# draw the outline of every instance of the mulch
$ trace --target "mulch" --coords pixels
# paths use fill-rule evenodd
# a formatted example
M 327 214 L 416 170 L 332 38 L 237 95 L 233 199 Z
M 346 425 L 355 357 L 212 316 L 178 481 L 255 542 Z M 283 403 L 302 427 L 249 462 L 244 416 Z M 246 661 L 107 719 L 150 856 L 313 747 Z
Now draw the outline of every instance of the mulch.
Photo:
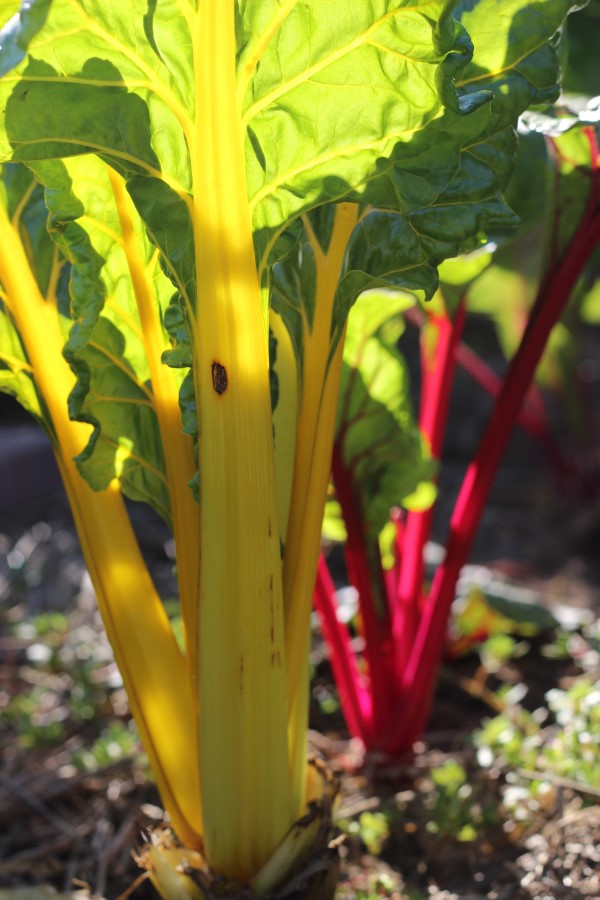
M 322 730 L 310 732 L 310 746 L 341 777 L 340 819 L 357 820 L 365 811 L 386 813 L 391 828 L 377 857 L 369 854 L 359 835 L 349 835 L 340 846 L 342 864 L 338 900 L 380 896 L 400 900 L 426 897 L 448 900 L 555 900 L 562 898 L 600 898 L 600 790 L 585 792 L 566 780 L 557 779 L 551 799 L 524 828 L 507 816 L 481 826 L 474 841 L 461 842 L 454 833 L 432 834 L 431 772 L 450 759 L 464 766 L 478 806 L 500 808 L 505 772 L 481 770 L 469 737 L 485 715 L 492 713 L 482 700 L 468 691 L 473 663 L 465 659 L 444 670 L 430 726 L 411 758 L 392 765 L 362 758 L 360 748 L 344 734 L 338 715 L 325 717 L 313 703 L 313 718 Z M 19 895 L 1 891 L 43 884 L 77 897 L 133 898 L 139 900 L 156 896 L 150 883 L 142 878 L 133 858 L 147 833 L 164 820 L 158 795 L 139 759 L 123 759 L 93 772 L 76 771 L 71 761 L 74 750 L 92 741 L 97 723 L 79 728 L 60 744 L 24 749 L 10 728 L 3 729 L 0 740 L 0 898 L 19 900 Z M 0 664 L 0 691 L 18 684 L 19 672 L 13 658 Z M 553 673 L 559 684 L 570 676 Z M 325 663 L 319 663 L 320 678 L 325 677 Z

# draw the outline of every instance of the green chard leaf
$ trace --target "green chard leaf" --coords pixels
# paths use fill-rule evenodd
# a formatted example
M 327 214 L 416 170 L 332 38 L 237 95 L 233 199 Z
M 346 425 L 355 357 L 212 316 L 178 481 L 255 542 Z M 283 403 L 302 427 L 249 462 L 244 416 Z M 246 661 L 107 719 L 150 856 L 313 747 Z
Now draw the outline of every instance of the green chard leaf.
M 394 152 L 402 165 L 391 206 L 396 205 L 396 192 L 406 189 L 408 206 L 413 206 L 426 182 L 445 183 L 451 175 L 439 153 L 437 166 L 445 169 L 441 179 L 423 133 L 453 94 L 452 79 L 471 49 L 449 14 L 449 2 L 348 4 L 342 10 L 335 0 L 276 3 L 248 0 L 238 5 L 238 90 L 246 157 L 246 180 L 260 275 L 266 288 L 272 260 L 292 243 L 285 231 L 301 212 L 332 200 L 360 198 L 374 179 L 386 186 Z M 190 366 L 196 311 L 195 244 L 199 229 L 194 197 L 194 152 L 197 118 L 204 108 L 194 96 L 202 20 L 193 3 L 169 0 L 149 6 L 141 0 L 129 4 L 83 0 L 33 0 L 1 31 L 0 98 L 5 115 L 0 120 L 0 155 L 36 165 L 42 160 L 97 153 L 122 175 L 152 241 L 161 251 L 163 265 L 178 293 L 165 321 L 175 343 L 167 359 L 172 366 Z M 77 332 L 69 351 L 79 374 L 78 413 L 106 427 L 97 401 L 83 400 L 91 347 L 84 362 Z M 110 475 L 112 437 L 101 441 L 96 433 L 93 453 L 85 463 L 85 474 L 99 487 Z M 96 321 L 99 311 L 96 286 L 88 293 L 76 291 L 80 332 Z M 56 191 L 52 197 L 54 218 L 62 222 L 74 216 L 70 191 Z M 194 434 L 197 408 L 189 380 L 181 398 L 186 430 Z M 141 483 L 151 468 L 160 471 L 153 445 L 147 468 L 129 481 L 128 491 L 135 496 L 149 494 L 149 485 Z M 129 334 L 119 339 L 105 317 L 101 324 L 105 339 L 127 346 L 127 366 L 135 370 Z M 108 251 L 88 243 L 91 272 Z M 146 375 L 140 370 L 136 379 L 142 385 Z M 425 202 L 437 193 L 433 183 Z
M 247 197 L 265 306 L 272 263 L 283 254 L 291 282 L 289 248 L 297 246 L 297 218 L 331 202 L 354 201 L 365 211 L 351 242 L 334 309 L 332 349 L 341 335 L 345 315 L 358 294 L 372 285 L 414 288 L 429 297 L 436 288 L 436 265 L 478 242 L 480 233 L 515 220 L 501 195 L 514 159 L 514 128 L 518 115 L 530 105 L 554 99 L 559 65 L 551 42 L 565 15 L 576 5 L 568 0 L 550 0 L 542 7 L 518 0 L 505 3 L 389 0 L 340 4 L 335 0 L 240 1 L 236 6 L 238 47 L 238 101 L 245 146 Z M 0 121 L 0 156 L 36 165 L 41 160 L 95 153 L 126 178 L 126 185 L 177 294 L 163 315 L 174 345 L 166 358 L 171 366 L 189 367 L 197 301 L 194 243 L 198 236 L 194 175 L 196 124 L 204 106 L 195 95 L 201 14 L 188 0 L 162 0 L 158 3 L 79 0 L 31 0 L 0 32 L 0 100 L 5 113 Z M 161 472 L 159 448 L 150 427 L 147 448 L 135 447 L 124 432 L 119 446 L 130 454 L 128 463 L 109 449 L 113 438 L 96 436 L 84 465 L 86 476 L 99 486 L 109 477 L 111 466 L 128 473 L 126 490 L 133 496 L 152 496 Z M 100 313 L 95 289 L 75 292 L 79 322 L 69 350 L 81 380 L 75 401 L 79 414 L 108 429 L 97 398 L 84 399 L 92 348 L 78 345 Z M 132 347 L 131 335 L 106 313 L 98 323 L 104 344 L 127 346 L 125 381 L 129 392 L 137 379 L 141 414 L 146 374 Z M 184 383 L 182 406 L 186 431 L 195 434 L 197 409 L 190 379 Z M 57 222 L 72 217 L 70 191 L 56 191 L 52 209 Z M 88 242 L 90 273 L 107 251 Z M 135 474 L 134 458 L 138 450 L 147 463 Z M 158 488 L 157 506 L 165 512 L 164 489 Z
M 239 91 L 247 143 L 247 182 L 261 268 L 267 266 L 276 233 L 301 212 L 328 201 L 349 200 L 398 209 L 419 225 L 417 232 L 436 242 L 450 223 L 449 241 L 464 240 L 490 219 L 509 215 L 497 192 L 498 168 L 506 168 L 512 149 L 496 135 L 515 124 L 516 116 L 532 102 L 545 102 L 556 94 L 555 52 L 547 44 L 572 4 L 566 1 L 549 3 L 543 17 L 522 0 L 512 0 L 506 12 L 487 2 L 457 4 L 466 32 L 451 15 L 455 2 L 384 2 L 339 4 L 333 0 L 275 3 L 248 0 L 239 4 Z M 169 210 L 169 259 L 174 255 L 179 278 L 189 288 L 194 266 L 183 248 L 189 245 L 188 195 L 193 189 L 188 151 L 195 114 L 193 93 L 196 14 L 192 5 L 173 2 L 124 4 L 34 0 L 4 35 L 5 66 L 13 66 L 20 55 L 24 60 L 3 78 L 6 112 L 3 153 L 26 160 L 91 151 L 102 152 L 135 182 L 136 199 L 164 251 L 165 211 Z M 466 190 L 466 174 L 474 185 L 461 200 L 471 207 L 458 225 L 444 206 Z M 498 59 L 510 42 L 512 56 L 500 68 Z M 431 218 L 442 215 L 443 227 L 431 227 Z M 150 197 L 146 178 L 157 181 Z
M 68 297 L 65 260 L 49 237 L 46 226 L 47 212 L 44 202 L 43 191 L 27 168 L 19 164 L 5 164 L 1 169 L 0 200 L 9 217 L 17 226 L 41 294 L 50 302 L 58 302 L 61 297 L 60 308 L 68 314 Z M 10 394 L 36 419 L 53 440 L 53 428 L 37 386 L 34 373 L 29 362 L 10 308 L 10 301 L 0 284 L 0 391 Z M 61 320 L 66 341 L 70 321 L 64 315 Z
M 555 0 L 542 4 L 532 4 L 523 0 L 508 0 L 502 3 L 488 3 L 483 0 L 465 0 L 457 5 L 454 13 L 473 41 L 473 55 L 457 75 L 454 84 L 466 107 L 471 97 L 476 107 L 470 115 L 459 115 L 450 103 L 427 131 L 428 142 L 442 153 L 451 154 L 448 135 L 458 138 L 459 150 L 452 175 L 428 204 L 407 212 L 399 206 L 429 257 L 436 262 L 474 247 L 474 238 L 517 224 L 518 220 L 506 204 L 503 194 L 514 166 L 517 146 L 515 132 L 518 116 L 533 105 L 550 103 L 558 98 L 558 58 L 555 47 L 559 30 L 566 14 L 586 4 Z M 481 106 L 479 100 L 483 92 L 491 101 Z
M 543 13 L 520 0 L 501 7 L 483 2 L 458 4 L 456 14 L 474 37 L 475 49 L 472 61 L 466 63 L 456 82 L 470 116 L 453 101 L 421 134 L 414 135 L 409 149 L 402 143 L 396 145 L 389 160 L 379 162 L 380 177 L 371 179 L 360 195 L 360 201 L 368 200 L 375 208 L 365 207 L 348 249 L 349 258 L 336 303 L 337 337 L 351 305 L 362 290 L 375 286 L 399 286 L 430 300 L 437 286 L 437 264 L 477 245 L 483 234 L 514 227 L 519 221 L 501 196 L 514 166 L 516 151 L 515 127 L 518 115 L 532 104 L 547 103 L 557 96 L 558 63 L 552 40 L 563 18 L 574 4 L 553 2 Z M 298 346 L 298 321 L 289 312 L 299 302 L 290 298 L 298 292 L 300 280 L 311 282 L 311 250 L 305 243 L 295 256 L 285 258 L 279 267 L 275 295 L 285 294 L 288 326 Z M 327 212 L 317 212 L 310 220 L 318 233 L 320 222 L 327 222 Z M 357 192 L 349 192 L 343 199 L 357 199 Z M 483 104 L 482 86 L 490 103 Z M 467 101 L 471 95 L 477 99 L 471 105 Z M 402 213 L 390 215 L 390 207 Z M 409 163 L 402 154 L 411 152 Z M 302 287 L 310 293 L 310 283 Z M 301 258 L 302 274 L 297 273 Z
M 132 499 L 150 503 L 169 524 L 170 514 L 164 459 L 146 343 L 154 321 L 163 350 L 171 345 L 161 322 L 174 290 L 170 281 L 161 270 L 158 250 L 146 238 L 144 227 L 119 178 L 98 157 L 89 156 L 35 165 L 36 175 L 45 186 L 52 235 L 71 265 L 71 316 L 74 323 L 64 352 L 79 380 L 70 398 L 70 416 L 95 426 L 89 444 L 77 460 L 80 471 L 95 490 L 105 489 L 113 478 L 119 478 L 124 493 Z M 143 328 L 137 303 L 141 303 L 147 319 Z
M 404 326 L 402 312 L 413 304 L 414 298 L 401 292 L 387 293 L 374 290 L 361 294 L 350 312 L 345 344 L 336 432 L 336 448 L 359 506 L 361 517 L 371 539 L 377 539 L 387 522 L 392 507 L 402 505 L 408 508 L 427 508 L 435 498 L 434 478 L 436 467 L 421 436 L 413 416 L 407 367 L 396 345 Z M 328 504 L 325 523 L 325 535 L 339 533 L 335 504 Z

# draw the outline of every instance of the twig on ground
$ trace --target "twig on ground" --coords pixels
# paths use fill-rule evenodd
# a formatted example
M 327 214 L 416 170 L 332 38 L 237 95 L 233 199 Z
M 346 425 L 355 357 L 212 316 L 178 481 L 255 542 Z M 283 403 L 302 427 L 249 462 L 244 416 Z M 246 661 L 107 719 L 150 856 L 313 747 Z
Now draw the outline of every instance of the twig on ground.
M 558 787 L 568 789 L 600 798 L 600 788 L 596 788 L 589 784 L 560 776 L 554 773 L 545 771 L 534 771 L 518 768 L 515 773 L 522 777 L 531 780 L 540 780 L 547 781 Z
M 0 771 L 0 784 L 9 792 L 16 796 L 39 814 L 45 818 L 61 831 L 65 834 L 73 838 L 78 837 L 78 830 L 65 819 L 55 813 L 37 796 L 25 787 Z

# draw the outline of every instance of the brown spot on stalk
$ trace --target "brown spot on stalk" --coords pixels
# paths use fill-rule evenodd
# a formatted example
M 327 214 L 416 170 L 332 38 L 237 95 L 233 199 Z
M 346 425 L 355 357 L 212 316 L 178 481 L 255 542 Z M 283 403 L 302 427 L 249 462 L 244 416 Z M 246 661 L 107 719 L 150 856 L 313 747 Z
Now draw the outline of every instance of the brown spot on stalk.
M 228 386 L 228 376 L 226 368 L 220 363 L 214 360 L 211 365 L 212 384 L 215 391 L 218 395 L 224 394 Z
M 240 657 L 239 675 L 240 677 L 240 693 L 243 693 L 244 687 L 244 658 L 242 654 Z

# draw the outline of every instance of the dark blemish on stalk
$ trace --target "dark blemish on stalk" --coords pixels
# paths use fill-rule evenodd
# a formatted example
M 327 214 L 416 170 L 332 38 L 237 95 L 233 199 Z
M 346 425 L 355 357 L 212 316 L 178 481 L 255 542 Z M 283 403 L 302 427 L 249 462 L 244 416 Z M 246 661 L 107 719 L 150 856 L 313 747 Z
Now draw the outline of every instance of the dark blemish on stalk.
M 228 377 L 226 368 L 217 361 L 213 361 L 211 365 L 212 384 L 215 391 L 218 395 L 224 394 L 228 386 Z
M 269 539 L 272 535 L 272 524 L 271 519 L 269 519 L 268 526 L 268 533 Z
M 27 96 L 29 91 L 28 90 L 24 90 L 17 98 L 18 102 L 24 102 Z
M 281 662 L 281 656 L 279 651 L 278 651 L 271 653 L 271 662 L 272 666 L 276 666 L 274 665 L 280 666 Z

